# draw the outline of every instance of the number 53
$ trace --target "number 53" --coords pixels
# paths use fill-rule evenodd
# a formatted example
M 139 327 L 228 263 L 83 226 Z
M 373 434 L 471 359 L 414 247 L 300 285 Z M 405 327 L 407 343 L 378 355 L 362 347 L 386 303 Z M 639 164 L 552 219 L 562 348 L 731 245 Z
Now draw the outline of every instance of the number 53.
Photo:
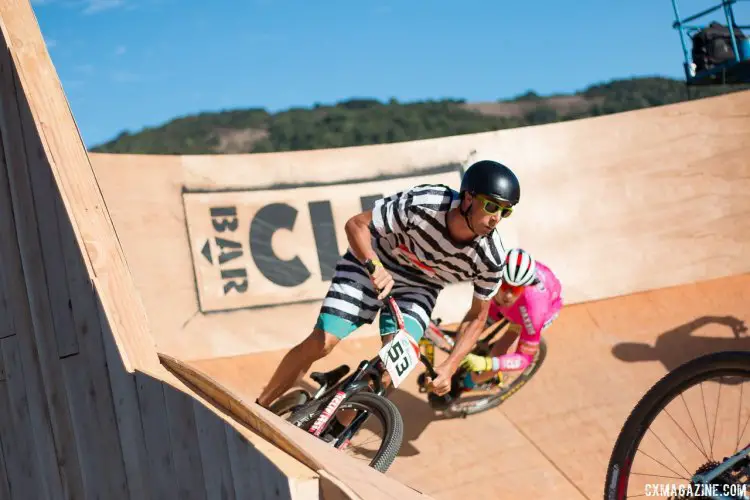
M 394 363 L 398 362 L 400 357 L 405 354 L 402 347 L 401 343 L 395 343 L 388 353 L 390 360 Z M 408 356 L 404 356 L 402 362 L 396 365 L 396 369 L 399 376 L 401 376 L 409 367 L 409 360 Z

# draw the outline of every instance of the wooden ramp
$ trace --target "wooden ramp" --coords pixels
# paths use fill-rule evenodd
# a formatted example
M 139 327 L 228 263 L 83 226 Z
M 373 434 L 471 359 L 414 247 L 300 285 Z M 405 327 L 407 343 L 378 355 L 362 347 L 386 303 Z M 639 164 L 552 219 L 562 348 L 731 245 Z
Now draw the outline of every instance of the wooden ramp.
M 750 349 L 750 334 L 733 335 L 734 328 L 750 324 L 750 273 L 741 275 L 566 306 L 547 332 L 548 355 L 538 374 L 522 389 L 497 409 L 463 419 L 444 419 L 429 408 L 426 395 L 418 392 L 414 376 L 389 396 L 404 416 L 404 444 L 387 475 L 439 500 L 457 500 L 466 498 L 521 499 L 542 498 L 594 500 L 603 498 L 606 468 L 614 441 L 625 419 L 645 391 L 670 369 L 701 354 L 719 350 Z M 226 386 L 241 399 L 254 400 L 286 351 L 279 351 L 191 361 L 189 366 Z M 352 335 L 327 357 L 315 363 L 310 371 L 331 370 L 343 362 L 356 367 L 352 361 L 376 350 L 380 340 L 371 336 Z M 658 438 L 686 441 L 683 434 L 675 427 L 659 428 Z M 716 429 L 716 436 L 735 437 L 737 423 L 734 419 Z M 717 396 L 707 392 L 708 409 L 713 413 Z M 735 408 L 722 391 L 722 407 L 730 411 Z M 301 384 L 309 389 L 317 386 L 307 375 Z M 653 446 L 644 451 L 656 451 L 660 460 L 666 451 Z M 700 405 L 690 405 L 703 424 Z M 742 405 L 746 416 L 750 411 L 746 393 Z M 669 479 L 650 478 L 655 483 L 669 483 Z M 640 472 L 666 472 L 645 468 Z M 670 460 L 690 458 L 679 454 Z M 635 497 L 642 491 L 637 489 L 629 493 Z M 717 445 L 716 454 L 727 451 Z
M 0 340 L 0 498 L 121 498 L 426 499 L 416 488 L 441 499 L 485 495 L 495 498 L 594 498 L 601 493 L 603 465 L 621 421 L 645 388 L 676 362 L 698 352 L 746 342 L 726 336 L 726 326 L 749 320 L 745 311 L 749 272 L 750 92 L 573 122 L 397 144 L 275 154 L 190 157 L 87 155 L 28 0 L 0 2 Z M 561 275 L 568 305 L 550 332 L 550 358 L 537 379 L 500 409 L 467 421 L 433 422 L 423 398 L 407 386 L 396 395 L 411 434 L 393 468 L 385 476 L 339 453 L 251 403 L 284 351 L 308 333 L 344 239 L 335 234 L 347 213 L 415 179 L 458 184 L 458 167 L 481 157 L 500 158 L 515 168 L 527 188 L 522 208 L 500 228 L 508 245 L 521 241 Z M 244 221 L 268 222 L 268 207 L 284 207 L 272 230 L 242 235 L 242 266 L 220 267 L 210 210 L 235 207 Z M 326 366 L 374 352 L 378 339 L 370 332 L 347 342 L 320 366 Z M 437 313 L 454 322 L 469 306 L 466 286 L 446 290 Z M 255 289 L 241 297 L 224 293 L 224 285 L 243 273 L 255 273 Z M 257 264 L 272 256 L 274 265 L 295 266 L 296 274 Z M 710 338 L 696 341 L 690 333 L 705 326 Z
M 426 498 L 357 462 L 347 462 L 298 429 L 240 403 L 226 410 L 161 364 L 147 318 L 83 144 L 28 0 L 6 0 L 0 4 L 0 143 L 0 428 L 0 499 L 135 499 L 204 498 L 209 499 Z M 272 445 L 260 435 L 273 435 L 286 451 Z
M 522 243 L 556 271 L 564 286 L 566 303 L 571 304 L 750 272 L 750 160 L 750 90 L 716 97 L 573 121 L 418 141 L 322 150 L 236 155 L 178 155 L 90 154 L 91 161 L 153 329 L 158 349 L 182 360 L 224 357 L 289 348 L 305 337 L 313 325 L 337 258 L 347 247 L 344 225 L 348 217 L 379 195 L 423 182 L 442 182 L 457 187 L 461 179 L 456 169 L 480 158 L 501 159 L 513 168 L 523 185 L 522 201 L 512 215 L 497 226 L 506 246 Z M 462 285 L 446 288 L 437 301 L 436 313 L 448 321 L 459 321 L 470 304 L 471 289 Z M 211 209 L 237 210 L 235 230 L 212 226 Z M 231 284 L 234 273 L 245 274 L 252 285 L 241 290 Z M 216 240 L 231 240 L 234 247 L 222 249 Z
M 750 90 L 706 99 L 568 122 L 420 141 L 336 149 L 262 154 L 176 156 L 91 154 L 91 160 L 150 319 L 159 351 L 167 354 L 177 373 L 196 387 L 227 397 L 223 407 L 254 400 L 288 349 L 310 332 L 331 276 L 332 263 L 348 244 L 342 231 L 346 218 L 373 198 L 419 182 L 460 183 L 454 167 L 481 158 L 498 158 L 515 168 L 524 187 L 523 200 L 511 218 L 500 223 L 499 230 L 508 247 L 519 241 L 560 276 L 566 307 L 548 332 L 551 352 L 539 376 L 499 409 L 464 420 L 439 420 L 409 381 L 392 396 L 403 415 L 408 439 L 387 475 L 438 499 L 488 495 L 493 498 L 595 498 L 601 495 L 604 467 L 620 425 L 642 393 L 669 368 L 701 352 L 748 345 L 747 337 L 733 338 L 732 326 L 746 322 L 750 244 Z M 363 328 L 311 368 L 318 371 L 372 356 L 378 347 L 376 328 Z M 448 287 L 439 298 L 435 314 L 450 322 L 460 320 L 470 304 L 471 286 Z M 264 434 L 284 448 L 292 434 Z M 304 453 L 290 452 L 301 461 L 317 468 Z M 247 277 L 249 285 L 239 293 L 237 277 Z

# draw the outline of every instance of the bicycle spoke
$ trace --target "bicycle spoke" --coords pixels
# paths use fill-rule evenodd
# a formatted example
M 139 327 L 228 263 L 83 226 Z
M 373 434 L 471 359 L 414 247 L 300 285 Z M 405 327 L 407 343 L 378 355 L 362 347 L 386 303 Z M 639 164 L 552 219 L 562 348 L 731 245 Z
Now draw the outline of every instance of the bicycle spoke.
M 696 425 L 694 420 L 692 414 L 687 406 L 687 404 L 684 397 L 684 393 L 680 393 L 680 397 L 687 412 L 694 429 L 699 442 L 700 442 L 702 452 L 707 461 L 709 459 L 699 432 Z
M 675 474 L 680 474 L 676 471 L 675 471 L 660 461 L 651 456 L 647 453 L 639 450 L 637 453 L 640 453 L 651 459 L 651 460 L 660 465 L 664 468 Z M 678 477 L 682 479 L 688 480 L 688 478 L 680 476 Z
M 740 402 L 738 410 L 738 434 L 735 452 L 739 451 L 741 439 L 744 434 L 748 424 L 750 421 L 750 412 L 748 413 L 748 417 L 745 422 L 744 426 L 740 434 L 739 428 L 739 424 L 741 416 L 742 406 L 742 399 L 744 387 L 744 380 L 740 385 Z
M 716 425 L 718 421 L 719 411 L 719 403 L 721 395 L 721 389 L 723 385 L 723 375 L 720 380 L 718 393 L 717 397 L 716 414 L 715 412 L 714 430 L 712 440 L 715 440 Z M 713 443 L 712 445 L 712 453 L 713 451 Z
M 662 439 L 653 431 L 650 429 L 647 431 L 654 435 L 659 442 L 677 462 L 690 476 L 690 471 L 684 466 L 680 460 L 676 458 L 669 448 L 665 445 Z M 670 469 L 664 465 L 664 467 L 677 474 L 677 472 Z M 656 460 L 646 454 L 650 458 L 656 461 Z
M 660 478 L 673 479 L 686 479 L 686 478 L 678 476 L 670 476 L 655 474 L 650 474 L 634 472 L 629 473 L 632 475 L 636 475 L 643 476 Z
M 703 382 L 701 382 L 700 385 L 701 394 L 701 398 L 703 403 L 704 415 L 706 423 L 706 427 L 709 441 L 710 449 L 709 459 L 713 461 L 713 443 L 711 442 L 707 410 L 703 388 Z
M 704 457 L 708 460 L 708 458 L 704 450 L 697 445 L 693 440 L 686 432 L 676 421 L 669 412 L 665 410 L 665 412 L 667 415 L 674 423 L 691 443 L 695 446 L 698 451 L 702 453 Z M 698 436 L 699 440 L 701 438 Z M 692 417 L 691 420 L 692 422 Z M 702 442 L 701 445 L 702 447 Z

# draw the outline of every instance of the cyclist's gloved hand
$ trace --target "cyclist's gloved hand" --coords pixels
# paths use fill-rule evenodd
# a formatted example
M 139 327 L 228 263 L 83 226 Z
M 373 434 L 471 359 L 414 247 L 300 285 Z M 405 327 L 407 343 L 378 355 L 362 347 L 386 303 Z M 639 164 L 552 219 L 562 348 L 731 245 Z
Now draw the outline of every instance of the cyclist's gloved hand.
M 389 294 L 394 284 L 394 280 L 391 274 L 387 271 L 379 260 L 375 259 L 371 259 L 370 262 L 374 264 L 375 270 L 370 276 L 374 286 L 379 291 L 378 300 L 381 300 Z
M 461 367 L 471 372 L 482 372 L 491 370 L 493 368 L 492 363 L 492 358 L 488 357 L 484 357 L 473 354 L 469 354 L 461 361 Z

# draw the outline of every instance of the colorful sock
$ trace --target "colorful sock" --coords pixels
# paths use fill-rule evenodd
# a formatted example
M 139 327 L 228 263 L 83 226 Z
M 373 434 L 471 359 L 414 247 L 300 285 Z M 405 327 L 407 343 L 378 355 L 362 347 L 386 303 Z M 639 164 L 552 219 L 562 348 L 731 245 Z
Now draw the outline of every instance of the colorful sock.
M 462 384 L 465 388 L 470 389 L 474 388 L 476 383 L 472 380 L 470 372 L 466 372 L 463 379 Z

